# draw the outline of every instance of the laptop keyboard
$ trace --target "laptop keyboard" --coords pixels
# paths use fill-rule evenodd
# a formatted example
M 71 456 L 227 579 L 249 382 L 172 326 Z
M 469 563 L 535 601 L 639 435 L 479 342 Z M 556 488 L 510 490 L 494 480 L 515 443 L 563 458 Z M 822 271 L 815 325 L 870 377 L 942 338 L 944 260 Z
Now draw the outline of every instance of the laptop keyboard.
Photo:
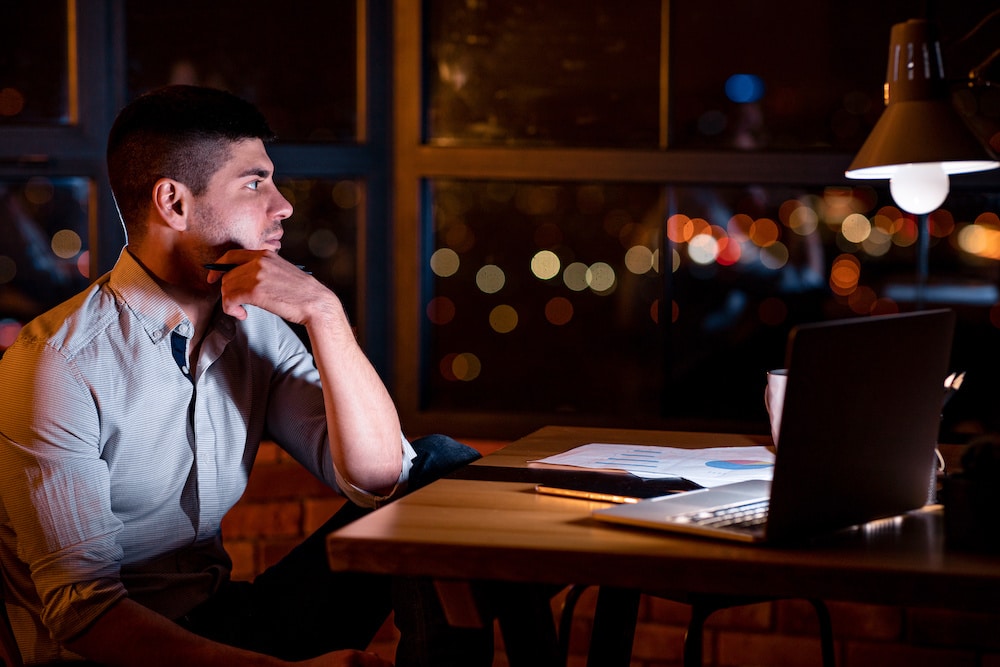
M 723 507 L 712 510 L 700 510 L 674 517 L 679 522 L 708 527 L 721 528 L 746 529 L 758 527 L 764 524 L 767 519 L 769 501 L 765 499 L 744 504 Z

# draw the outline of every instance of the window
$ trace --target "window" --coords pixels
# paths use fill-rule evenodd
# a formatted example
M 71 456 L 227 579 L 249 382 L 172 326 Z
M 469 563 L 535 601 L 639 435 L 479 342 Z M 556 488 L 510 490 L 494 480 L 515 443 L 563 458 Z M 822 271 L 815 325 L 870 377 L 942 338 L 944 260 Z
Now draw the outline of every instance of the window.
M 660 312 L 663 289 L 660 255 L 664 201 L 662 187 L 644 184 L 432 180 L 428 197 L 433 202 L 434 248 L 428 263 L 434 278 L 424 304 L 428 370 L 424 392 L 424 407 L 435 409 L 537 412 L 552 414 L 656 414 L 662 392 Z
M 462 0 L 437 0 L 427 3 L 427 86 L 428 90 L 427 137 L 430 144 L 657 146 L 659 134 L 659 99 L 661 13 L 659 0 L 632 2 L 626 12 L 613 0 L 590 2 L 584 12 L 574 0 L 503 3 L 469 3 Z
M 4 230 L 0 240 L 0 351 L 9 346 L 24 323 L 83 289 L 89 284 L 91 266 L 89 253 L 90 205 L 92 197 L 92 184 L 84 178 L 52 178 L 37 176 L 24 179 L 0 179 L 0 229 Z
M 783 365 L 786 337 L 795 323 L 941 305 L 957 309 L 959 320 L 953 366 L 980 378 L 944 416 L 944 437 L 955 439 L 992 426 L 989 406 L 1000 394 L 988 343 L 1000 324 L 997 265 L 982 239 L 996 237 L 1000 187 L 997 173 L 953 180 L 950 200 L 929 219 L 931 284 L 921 295 L 916 288 L 916 219 L 895 208 L 885 183 L 849 182 L 842 173 L 881 113 L 889 29 L 912 16 L 908 3 L 773 3 L 765 14 L 757 5 L 683 0 L 598 4 L 581 13 L 570 3 L 478 3 L 426 0 L 421 10 L 397 2 L 400 25 L 425 27 L 397 40 L 398 102 L 396 133 L 399 257 L 397 318 L 402 331 L 421 331 L 419 344 L 398 344 L 398 384 L 406 424 L 514 437 L 546 423 L 588 423 L 767 430 L 762 398 L 766 369 Z M 993 9 L 983 2 L 961 16 L 940 16 L 944 57 L 955 79 L 987 56 L 973 27 Z M 1000 124 L 991 88 L 956 86 L 956 100 L 986 141 Z M 544 307 L 565 298 L 567 323 L 555 325 Z M 615 277 L 605 291 L 574 279 L 588 273 Z M 608 232 L 621 224 L 639 244 Z M 629 269 L 641 253 L 644 272 Z
M 270 148 L 280 186 L 295 204 L 284 251 L 337 290 L 356 324 L 361 343 L 393 391 L 408 433 L 446 431 L 461 436 L 515 437 L 550 422 L 767 430 L 762 396 L 765 368 L 781 363 L 786 333 L 796 322 L 916 307 L 914 219 L 895 211 L 886 183 L 848 182 L 842 173 L 879 114 L 889 29 L 913 11 L 906 2 L 774 2 L 765 13 L 752 3 L 695 0 L 571 3 L 366 0 L 275 8 L 264 2 L 176 3 L 168 10 L 142 4 L 95 0 L 78 12 L 78 0 L 15 3 L 16 18 L 0 28 L 0 180 L 6 217 L 0 219 L 0 347 L 30 317 L 113 266 L 123 238 L 104 174 L 104 141 L 116 112 L 130 97 L 171 80 L 224 85 L 262 106 L 280 137 Z M 955 439 L 996 425 L 1000 370 L 988 351 L 996 344 L 1000 171 L 952 178 L 952 195 L 930 219 L 930 283 L 924 303 L 955 307 L 959 321 L 953 366 L 970 374 L 944 416 L 945 437 Z M 958 12 L 939 10 L 944 60 L 958 105 L 973 128 L 1000 150 L 1000 92 L 1000 59 L 992 58 L 1000 25 L 990 1 L 974 0 Z M 185 40 L 163 38 L 164 13 L 197 16 Z M 41 263 L 23 259 L 13 229 L 30 228 Z M 982 78 L 969 86 L 963 77 L 974 68 Z M 11 205 L 27 213 L 13 222 Z
M 125 5 L 128 61 L 127 82 L 129 99 L 156 86 L 172 83 L 203 85 L 226 89 L 258 105 L 283 143 L 326 142 L 355 143 L 364 120 L 358 113 L 359 62 L 358 53 L 358 8 L 366 5 L 348 1 L 318 5 L 307 3 L 286 3 L 279 8 L 268 2 L 223 0 L 212 3 L 210 12 L 199 0 L 182 0 L 165 6 L 149 3 L 129 3 Z M 163 29 L 179 16 L 199 17 L 183 23 L 184 39 L 178 40 L 174 31 Z
M 377 369 L 387 366 L 387 239 L 386 68 L 388 12 L 381 0 L 360 0 L 323 5 L 293 4 L 279 10 L 266 2 L 174 3 L 169 7 L 95 0 L 79 11 L 77 0 L 42 0 L 15 4 L 16 18 L 0 26 L 0 181 L 0 229 L 0 353 L 27 320 L 80 289 L 115 263 L 124 239 L 103 171 L 106 135 L 119 108 L 140 93 L 167 83 L 191 83 L 225 88 L 259 105 L 279 137 L 268 149 L 275 162 L 277 183 L 296 209 L 286 224 L 285 255 L 306 267 L 338 293 Z M 178 24 L 178 17 L 194 17 L 198 18 Z M 174 26 L 186 33 L 179 41 Z
M 42 0 L 34 3 L 14 3 L 5 8 L 5 19 L 0 24 L 0 105 L 0 125 L 65 125 L 77 121 L 76 92 L 73 84 L 76 74 L 74 64 L 68 53 L 69 44 L 74 40 L 64 2 Z
M 44 0 L 34 3 L 17 3 L 9 8 L 10 14 L 0 27 L 0 355 L 7 348 L 27 321 L 86 287 L 98 271 L 98 213 L 104 199 L 97 186 L 102 167 L 90 135 L 96 121 L 95 104 L 83 91 L 93 89 L 92 66 L 102 56 L 88 48 L 105 33 L 97 24 L 101 11 L 77 18 L 74 2 Z

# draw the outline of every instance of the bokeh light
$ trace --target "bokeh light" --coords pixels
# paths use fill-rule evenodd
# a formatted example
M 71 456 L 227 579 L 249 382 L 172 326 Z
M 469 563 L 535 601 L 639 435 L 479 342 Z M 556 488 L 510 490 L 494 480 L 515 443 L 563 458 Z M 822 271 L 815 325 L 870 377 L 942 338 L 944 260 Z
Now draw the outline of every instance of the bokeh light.
M 12 319 L 6 318 L 0 321 L 0 351 L 5 350 L 13 344 L 22 328 L 22 324 Z
M 482 370 L 481 362 L 477 355 L 467 352 L 461 353 L 449 353 L 442 358 L 439 364 L 439 370 L 442 376 L 449 381 L 458 381 L 469 382 L 478 378 Z
M 337 252 L 339 248 L 339 241 L 336 235 L 332 230 L 325 228 L 318 228 L 308 235 L 307 246 L 311 254 L 321 259 L 328 259 L 334 256 Z
M 426 308 L 426 313 L 429 320 L 436 325 L 445 325 L 453 321 L 456 314 L 456 307 L 452 299 L 442 296 L 438 296 L 429 301 Z
M 505 274 L 499 266 L 492 264 L 488 264 L 479 269 L 476 275 L 476 286 L 483 292 L 487 294 L 493 294 L 498 292 L 504 287 L 506 279 Z
M 748 231 L 748 235 L 751 241 L 756 245 L 762 248 L 766 248 L 777 242 L 780 235 L 780 231 L 777 224 L 772 220 L 768 218 L 758 218 L 752 223 Z
M 850 294 L 856 290 L 860 279 L 861 266 L 859 261 L 855 256 L 847 254 L 842 254 L 833 261 L 830 276 L 829 283 L 833 292 L 839 295 L 845 296 Z
M 866 286 L 860 286 L 848 295 L 848 304 L 852 311 L 861 315 L 871 314 L 878 301 L 878 297 L 874 290 Z
M 554 252 L 547 250 L 537 252 L 532 258 L 531 263 L 531 271 L 539 280 L 548 280 L 557 276 L 559 272 L 561 264 L 559 258 Z
M 443 234 L 444 244 L 458 253 L 467 252 L 475 246 L 476 238 L 471 228 L 467 224 L 461 223 L 457 223 L 451 225 L 446 228 Z
M 758 318 L 763 324 L 774 327 L 781 325 L 787 319 L 788 313 L 788 307 L 782 299 L 775 297 L 768 297 L 761 302 L 758 308 Z
M 354 181 L 344 180 L 336 183 L 332 189 L 331 196 L 336 206 L 342 209 L 349 210 L 358 206 L 361 200 L 361 187 Z
M 688 243 L 688 255 L 696 264 L 706 265 L 714 262 L 719 252 L 719 245 L 715 238 L 708 234 L 698 234 Z
M 84 251 L 77 256 L 76 265 L 78 272 L 85 278 L 90 278 L 91 273 L 90 268 L 90 251 Z
M 450 248 L 440 248 L 433 253 L 430 259 L 430 267 L 434 274 L 442 278 L 452 276 L 458 271 L 460 264 L 460 259 L 458 254 Z
M 11 258 L 4 255 L 0 255 L 0 284 L 11 282 L 15 277 L 17 273 L 17 266 L 15 261 Z
M 570 290 L 579 292 L 587 289 L 588 285 L 587 273 L 589 268 L 586 264 L 579 262 L 573 262 L 567 266 L 563 272 L 563 282 Z
M 726 115 L 720 110 L 716 109 L 712 109 L 704 112 L 697 118 L 697 125 L 698 131 L 702 134 L 709 137 L 719 135 L 723 133 L 727 126 L 727 120 Z
M 518 321 L 517 311 L 510 305 L 503 304 L 495 307 L 491 310 L 489 317 L 489 322 L 492 329 L 499 333 L 508 333 L 512 331 L 517 327 Z
M 624 260 L 626 268 L 632 273 L 638 275 L 643 275 L 655 269 L 655 256 L 653 251 L 644 246 L 635 245 L 631 247 L 626 251 Z
M 552 324 L 558 326 L 562 326 L 567 324 L 572 320 L 574 313 L 574 309 L 572 303 L 567 299 L 563 297 L 554 297 L 545 304 L 545 316 L 547 321 Z
M 727 79 L 725 83 L 725 91 L 728 98 L 732 101 L 738 103 L 752 103 L 757 102 L 763 97 L 764 91 L 764 85 L 763 81 L 759 76 L 751 74 L 734 74 Z
M 606 294 L 615 288 L 616 280 L 616 275 L 614 269 L 608 264 L 604 262 L 596 262 L 587 269 L 585 277 L 587 285 L 596 293 L 601 294 Z
M 787 247 L 781 242 L 775 242 L 762 248 L 759 257 L 761 264 L 767 268 L 774 270 L 782 269 L 789 262 L 789 252 Z
M 841 226 L 841 232 L 847 240 L 853 243 L 859 244 L 865 241 L 869 236 L 871 232 L 872 226 L 868 218 L 858 213 L 854 213 L 847 216 L 844 220 Z
M 866 254 L 872 257 L 877 257 L 885 255 L 891 250 L 892 244 L 892 237 L 884 232 L 883 230 L 877 227 L 872 227 L 868 236 L 861 244 L 862 248 Z
M 55 184 L 48 178 L 39 176 L 30 178 L 26 184 L 23 193 L 26 200 L 30 203 L 36 206 L 42 206 L 51 202 L 55 195 Z
M 6 87 L 0 90 L 0 116 L 5 116 L 10 117 L 18 115 L 23 111 L 25 103 L 24 95 L 19 90 L 10 87 Z
M 819 216 L 815 209 L 809 206 L 803 205 L 798 205 L 790 214 L 788 220 L 788 227 L 801 236 L 806 236 L 815 232 L 819 225 Z
M 1000 329 L 1000 304 L 994 304 L 989 311 L 989 318 L 990 322 L 995 328 Z
M 51 242 L 51 248 L 54 254 L 63 259 L 67 259 L 75 257 L 82 250 L 82 240 L 77 232 L 67 229 L 56 232 L 53 236 Z

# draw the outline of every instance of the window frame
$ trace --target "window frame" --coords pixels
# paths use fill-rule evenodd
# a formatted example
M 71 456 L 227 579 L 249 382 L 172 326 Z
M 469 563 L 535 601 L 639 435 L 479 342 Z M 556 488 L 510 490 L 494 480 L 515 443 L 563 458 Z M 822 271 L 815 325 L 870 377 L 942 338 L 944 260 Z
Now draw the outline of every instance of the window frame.
M 16 125 L 0 126 L 0 177 L 16 178 L 73 176 L 87 178 L 93 186 L 89 209 L 91 276 L 98 277 L 112 268 L 126 239 L 108 184 L 105 160 L 106 139 L 118 111 L 126 102 L 126 0 L 65 0 L 71 49 L 67 65 L 74 73 L 67 78 L 74 88 L 68 97 L 77 104 L 76 121 L 65 125 L 40 126 Z M 358 132 L 354 144 L 275 144 L 268 147 L 279 177 L 359 178 L 364 184 L 364 208 L 360 216 L 356 335 L 378 371 L 388 378 L 391 363 L 389 337 L 389 296 L 391 268 L 384 260 L 391 248 L 387 224 L 389 213 L 389 121 L 390 79 L 389 74 L 390 14 L 386 0 L 356 0 L 358 21 Z
M 422 376 L 434 368 L 430 360 L 421 358 L 421 337 L 427 325 L 422 313 L 433 230 L 425 183 L 434 178 L 514 180 L 518 181 L 655 182 L 664 184 L 745 185 L 857 186 L 843 174 L 854 155 L 840 152 L 819 153 L 802 151 L 775 153 L 669 149 L 666 123 L 669 85 L 668 41 L 670 0 L 662 0 L 660 102 L 660 146 L 647 150 L 540 148 L 509 146 L 467 147 L 432 145 L 423 139 L 423 118 L 425 103 L 422 3 L 394 0 L 393 62 L 393 189 L 396 204 L 392 215 L 395 249 L 396 329 L 394 379 L 395 397 L 405 428 L 420 433 L 443 429 L 472 437 L 517 437 L 549 424 L 624 426 L 653 428 L 720 429 L 728 425 L 718 422 L 700 422 L 651 414 L 648 420 L 600 415 L 531 414 L 478 412 L 432 411 L 421 406 Z M 952 178 L 952 191 L 967 188 L 1000 189 L 1000 175 L 997 171 Z M 670 323 L 662 321 L 665 345 L 670 337 Z M 732 429 L 747 428 L 747 424 L 729 424 Z

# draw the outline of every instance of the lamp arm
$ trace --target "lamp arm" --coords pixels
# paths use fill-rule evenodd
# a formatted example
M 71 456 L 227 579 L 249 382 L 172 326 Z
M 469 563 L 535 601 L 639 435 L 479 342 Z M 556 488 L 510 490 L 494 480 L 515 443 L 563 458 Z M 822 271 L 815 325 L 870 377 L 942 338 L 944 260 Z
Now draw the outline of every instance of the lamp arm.
M 995 60 L 1000 56 L 1000 47 L 992 52 L 989 56 L 977 65 L 970 69 L 969 74 L 969 80 L 975 82 L 982 82 L 981 72 L 985 69 Z M 991 82 L 987 81 L 985 82 L 988 84 Z
M 955 41 L 952 45 L 959 44 L 972 38 L 983 28 L 985 24 L 989 22 L 993 18 L 1000 15 L 1000 9 L 995 9 L 982 18 L 977 24 L 964 35 Z

